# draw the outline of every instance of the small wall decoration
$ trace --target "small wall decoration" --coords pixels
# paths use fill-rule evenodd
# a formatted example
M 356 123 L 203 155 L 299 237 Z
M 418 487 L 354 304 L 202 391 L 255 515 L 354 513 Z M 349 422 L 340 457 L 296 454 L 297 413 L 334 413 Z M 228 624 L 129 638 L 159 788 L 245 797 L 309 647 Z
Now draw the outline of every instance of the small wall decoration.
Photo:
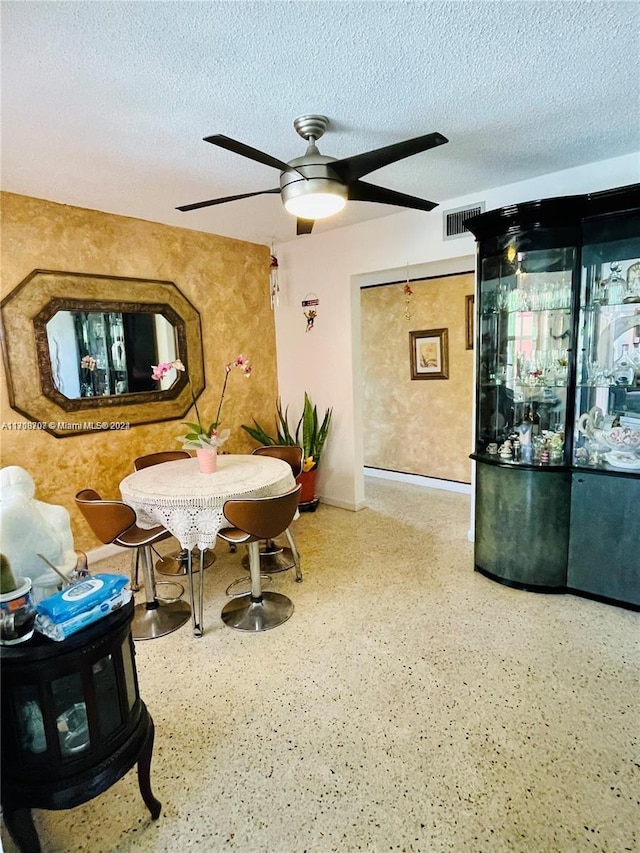
M 306 319 L 306 327 L 305 331 L 308 332 L 313 329 L 315 320 L 317 316 L 316 306 L 319 306 L 319 299 L 315 293 L 308 293 L 305 297 L 301 304 L 302 304 L 303 312 Z
M 467 295 L 465 298 L 466 307 L 465 318 L 465 331 L 466 349 L 469 350 L 473 349 L 474 345 L 474 295 Z
M 405 301 L 405 307 L 404 316 L 407 321 L 411 319 L 410 302 L 411 297 L 413 293 L 409 280 L 409 266 L 407 262 L 406 269 L 406 280 L 405 284 L 403 288 L 403 292 Z
M 411 379 L 448 379 L 449 364 L 448 359 L 448 328 L 417 331 L 410 331 Z
M 272 246 L 270 257 L 270 302 L 272 311 L 279 306 L 279 294 L 278 271 L 278 260 L 273 252 L 273 248 Z
M 404 315 L 407 320 L 411 320 L 410 303 L 410 297 L 412 296 L 413 292 L 410 285 L 408 281 L 404 286 L 403 291 L 405 298 L 405 310 Z

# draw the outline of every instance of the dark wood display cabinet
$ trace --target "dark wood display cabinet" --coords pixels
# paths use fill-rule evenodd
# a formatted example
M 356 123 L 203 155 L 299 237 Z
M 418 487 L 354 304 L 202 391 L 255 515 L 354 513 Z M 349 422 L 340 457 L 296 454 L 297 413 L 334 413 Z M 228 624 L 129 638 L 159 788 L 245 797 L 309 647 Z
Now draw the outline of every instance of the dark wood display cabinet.
M 571 592 L 640 610 L 640 184 L 602 192 L 529 202 L 483 213 L 466 224 L 477 240 L 478 284 L 476 342 L 476 426 L 475 569 L 493 579 L 520 588 L 542 592 Z
M 118 611 L 61 642 L 50 641 L 38 634 L 24 644 L 2 647 L 1 664 L 2 686 L 2 807 L 5 824 L 22 853 L 39 853 L 40 846 L 30 809 L 68 809 L 88 801 L 107 789 L 137 763 L 140 792 L 154 820 L 160 815 L 161 805 L 150 789 L 150 769 L 154 737 L 153 722 L 139 696 L 134 647 L 130 628 L 133 612 L 133 600 Z

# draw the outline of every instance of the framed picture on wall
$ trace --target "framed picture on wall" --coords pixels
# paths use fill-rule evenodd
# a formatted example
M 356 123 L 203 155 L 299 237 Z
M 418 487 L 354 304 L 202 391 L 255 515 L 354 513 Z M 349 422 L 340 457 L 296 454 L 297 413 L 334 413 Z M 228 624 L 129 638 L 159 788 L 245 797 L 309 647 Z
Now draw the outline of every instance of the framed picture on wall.
M 474 295 L 467 295 L 465 298 L 465 306 L 466 310 L 465 321 L 465 327 L 466 349 L 468 350 L 473 349 L 474 345 Z
M 411 379 L 449 379 L 448 347 L 448 328 L 436 329 L 410 332 Z

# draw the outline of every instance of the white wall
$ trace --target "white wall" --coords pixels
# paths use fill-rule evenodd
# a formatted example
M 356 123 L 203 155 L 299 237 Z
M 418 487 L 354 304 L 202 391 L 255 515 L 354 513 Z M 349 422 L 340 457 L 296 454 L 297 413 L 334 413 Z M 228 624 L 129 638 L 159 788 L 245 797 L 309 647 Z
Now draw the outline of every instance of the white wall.
M 284 404 L 290 404 L 292 415 L 301 410 L 305 389 L 321 412 L 328 406 L 335 408 L 332 426 L 319 469 L 318 492 L 325 502 L 355 510 L 365 506 L 362 441 L 362 428 L 373 429 L 375 425 L 362 425 L 360 349 L 360 286 L 367 284 L 455 272 L 470 268 L 476 247 L 472 235 L 446 241 L 442 239 L 442 211 L 484 200 L 487 211 L 508 204 L 556 196 L 591 192 L 640 182 L 640 154 L 632 154 L 445 201 L 431 213 L 405 211 L 330 232 L 300 237 L 275 247 L 279 262 L 280 306 L 276 309 L 276 334 L 279 391 Z M 308 333 L 301 303 L 309 292 L 316 294 L 320 301 L 314 328 Z

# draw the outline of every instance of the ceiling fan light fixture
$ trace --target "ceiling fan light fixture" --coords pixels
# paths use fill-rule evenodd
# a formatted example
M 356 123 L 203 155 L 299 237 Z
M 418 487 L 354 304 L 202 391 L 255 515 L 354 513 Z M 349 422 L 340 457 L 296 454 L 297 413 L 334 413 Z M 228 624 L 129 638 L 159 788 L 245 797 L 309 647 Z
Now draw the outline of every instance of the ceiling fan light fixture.
M 341 211 L 346 206 L 346 199 L 343 195 L 325 191 L 321 191 L 310 194 L 300 195 L 285 200 L 284 205 L 287 211 L 298 218 L 312 220 L 317 220 L 330 217 Z
M 339 159 L 319 153 L 316 143 L 328 128 L 329 118 L 318 114 L 308 114 L 294 119 L 294 129 L 308 144 L 304 155 L 285 162 L 250 146 L 221 134 L 205 137 L 205 141 L 259 163 L 280 170 L 280 187 L 203 201 L 178 207 L 180 211 L 189 211 L 259 195 L 279 193 L 286 211 L 297 218 L 296 231 L 298 235 L 311 233 L 314 221 L 331 217 L 338 213 L 345 207 L 347 200 L 370 202 L 429 212 L 438 205 L 428 200 L 392 190 L 360 180 L 364 176 L 384 167 L 448 142 L 447 138 L 436 132 L 409 139 L 349 157 Z

